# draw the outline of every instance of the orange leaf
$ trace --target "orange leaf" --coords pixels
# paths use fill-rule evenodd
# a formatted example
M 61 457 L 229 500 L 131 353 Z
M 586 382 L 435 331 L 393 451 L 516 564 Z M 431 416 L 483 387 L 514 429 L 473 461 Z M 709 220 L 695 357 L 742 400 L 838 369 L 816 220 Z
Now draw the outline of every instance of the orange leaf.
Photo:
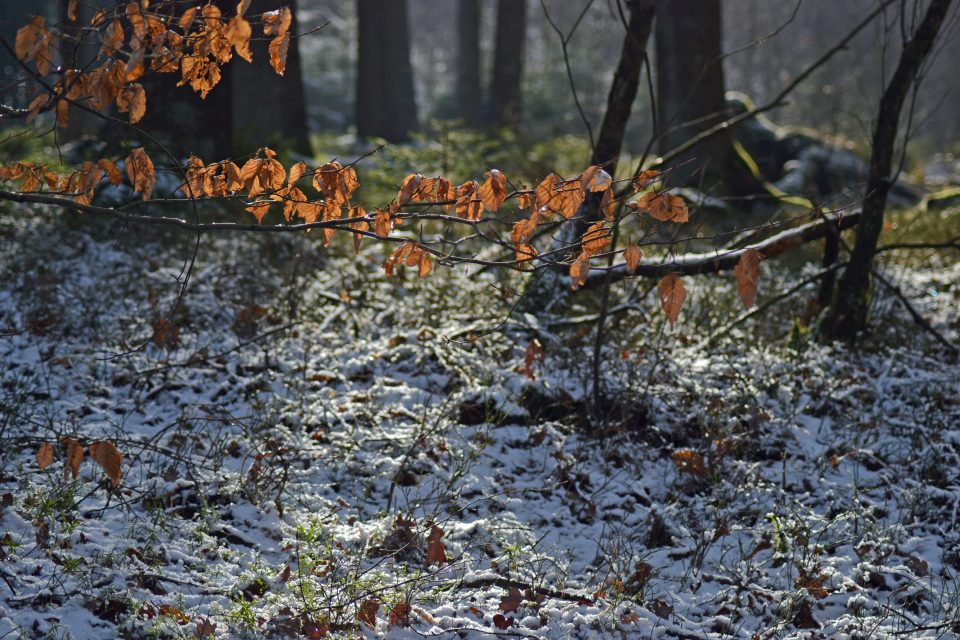
M 418 265 L 418 276 L 421 278 L 427 277 L 433 271 L 433 262 L 429 253 L 422 250 L 419 252 Z
M 238 15 L 232 18 L 228 24 L 225 33 L 227 41 L 233 46 L 238 56 L 251 63 L 253 58 L 250 48 L 250 42 L 252 35 L 252 28 L 250 24 L 239 12 Z
M 745 306 L 748 308 L 752 307 L 755 301 L 757 292 L 760 273 L 759 265 L 764 256 L 756 249 L 748 249 L 742 256 L 735 267 L 734 271 L 736 277 L 738 293 Z
M 612 221 L 614 218 L 617 205 L 614 195 L 614 189 L 609 189 L 604 192 L 601 201 L 601 210 L 607 220 Z
M 398 603 L 389 611 L 389 626 L 400 626 L 404 627 L 409 626 L 410 622 L 409 618 L 411 611 L 411 605 L 408 603 Z
M 67 447 L 66 458 L 64 466 L 64 477 L 72 473 L 74 480 L 78 477 L 80 465 L 84 455 L 84 449 L 76 439 L 68 437 L 63 437 L 62 441 Z
M 624 258 L 627 270 L 631 275 L 634 274 L 643 256 L 642 249 L 636 245 L 629 245 L 624 251 Z
M 303 175 L 309 172 L 309 167 L 305 162 L 301 161 L 292 166 L 289 171 L 288 174 L 287 182 L 289 186 L 293 186 Z
M 562 180 L 556 174 L 551 173 L 540 182 L 535 191 L 536 197 L 540 207 L 546 207 L 547 211 L 555 212 L 560 209 L 554 207 L 554 200 L 556 196 L 556 184 Z
M 40 471 L 48 467 L 52 464 L 54 456 L 54 447 L 48 442 L 44 442 L 41 446 L 36 455 L 36 461 Z
M 686 291 L 679 275 L 672 273 L 664 277 L 658 284 L 658 292 L 662 309 L 664 310 L 672 327 L 675 323 L 678 317 L 683 303 L 686 297 Z
M 582 238 L 582 248 L 583 252 L 591 256 L 604 251 L 610 246 L 611 242 L 610 231 L 604 225 L 604 221 L 598 221 L 590 226 Z
M 270 201 L 266 200 L 267 201 L 254 201 L 245 209 L 256 217 L 258 224 L 262 223 L 262 220 L 269 211 Z
M 107 58 L 111 56 L 122 47 L 125 37 L 124 31 L 120 20 L 113 20 L 103 34 L 103 40 L 100 51 L 100 56 Z
M 687 222 L 689 218 L 689 212 L 687 206 L 682 197 L 666 193 L 651 193 L 642 194 L 635 202 L 634 206 L 645 210 L 655 219 L 661 221 L 669 221 L 679 223 Z
M 441 540 L 444 534 L 440 527 L 433 525 L 427 539 L 427 560 L 428 566 L 434 564 L 443 565 L 447 563 L 446 551 Z
M 282 36 L 288 33 L 292 20 L 292 15 L 289 7 L 283 7 L 273 11 L 263 13 L 262 18 L 264 25 L 264 35 L 269 36 Z
M 650 169 L 642 172 L 633 179 L 632 186 L 635 192 L 637 192 L 660 180 L 660 173 L 656 170 Z
M 681 449 L 674 452 L 672 456 L 675 466 L 679 471 L 700 477 L 708 477 L 709 473 L 704 460 L 703 456 L 699 453 L 690 449 Z
M 123 178 L 121 173 L 116 164 L 109 160 L 105 159 L 101 159 L 97 163 L 106 173 L 109 181 L 113 186 L 117 186 L 122 182 Z
M 357 620 L 362 623 L 375 628 L 376 624 L 376 615 L 379 610 L 381 604 L 378 600 L 373 599 L 369 600 L 366 600 L 361 603 L 357 615 Z
M 69 21 L 73 22 L 77 21 L 77 0 L 70 0 L 68 4 L 67 11 L 67 17 Z
M 91 456 L 96 463 L 101 466 L 111 481 L 111 485 L 114 489 L 119 486 L 121 475 L 122 456 L 119 450 L 112 442 L 106 441 L 99 441 L 91 444 L 89 448 Z
M 139 147 L 132 150 L 125 160 L 127 174 L 135 191 L 141 193 L 142 200 L 148 200 L 152 194 L 153 189 L 156 182 L 156 178 L 154 170 L 154 165 L 142 147 Z
M 517 611 L 522 601 L 522 593 L 516 587 L 510 587 L 508 595 L 502 597 L 499 606 L 500 611 L 507 613 Z
M 496 212 L 507 196 L 506 189 L 506 179 L 503 173 L 498 170 L 494 169 L 486 173 L 487 179 L 480 188 L 479 193 L 480 198 L 486 209 L 492 212 Z
M 591 192 L 596 192 L 608 190 L 612 185 L 612 178 L 607 172 L 597 165 L 593 165 L 583 172 L 580 179 L 584 189 Z
M 419 173 L 415 174 L 410 174 L 405 177 L 396 198 L 397 204 L 402 206 L 412 201 L 417 201 L 421 199 L 421 187 L 423 180 L 423 176 Z
M 273 39 L 270 43 L 268 49 L 269 53 L 270 63 L 273 68 L 278 75 L 283 76 L 285 71 L 286 61 L 288 53 L 290 41 L 290 37 L 289 33 L 286 33 Z
M 374 219 L 374 231 L 376 235 L 382 238 L 386 238 L 389 236 L 392 229 L 392 221 L 390 212 L 384 209 L 377 209 Z
M 141 120 L 145 113 L 146 109 L 146 97 L 144 88 L 141 84 L 135 83 L 126 86 L 117 97 L 117 105 L 120 112 L 125 113 L 129 112 L 129 120 L 132 125 Z
M 588 253 L 584 251 L 580 254 L 578 258 L 571 263 L 569 273 L 572 280 L 572 288 L 575 290 L 584 284 L 586 281 L 590 266 L 589 261 L 590 257 Z

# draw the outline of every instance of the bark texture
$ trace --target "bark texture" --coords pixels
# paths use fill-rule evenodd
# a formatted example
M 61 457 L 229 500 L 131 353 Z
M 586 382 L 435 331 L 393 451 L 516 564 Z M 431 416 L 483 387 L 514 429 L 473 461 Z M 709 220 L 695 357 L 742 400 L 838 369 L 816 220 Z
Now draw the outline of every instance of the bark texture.
M 498 0 L 497 8 L 494 65 L 490 87 L 490 101 L 491 123 L 498 126 L 509 126 L 518 124 L 522 114 L 521 89 L 527 18 L 527 0 Z
M 475 127 L 482 123 L 483 101 L 480 65 L 480 23 L 481 17 L 479 0 L 459 0 L 457 16 L 457 71 L 456 96 L 459 115 L 467 125 Z
M 355 108 L 357 132 L 359 137 L 381 137 L 390 142 L 403 142 L 409 140 L 409 134 L 417 128 L 417 112 L 414 97 L 413 73 L 410 58 L 410 43 L 406 0 L 357 0 L 358 32 L 358 57 L 356 103 Z
M 284 76 L 278 76 L 269 63 L 268 40 L 261 38 L 258 32 L 250 45 L 254 60 L 251 64 L 236 56 L 228 66 L 232 79 L 232 98 L 234 151 L 238 155 L 248 154 L 265 145 L 306 155 L 310 153 L 306 108 L 299 43 L 299 38 L 291 37 Z M 290 32 L 293 36 L 299 33 L 297 21 L 298 9 L 296 0 L 253 0 L 246 14 L 254 16 L 286 6 L 290 7 L 293 17 Z
M 933 48 L 953 0 L 931 0 L 923 19 L 911 37 L 904 43 L 897 66 L 881 98 L 874 130 L 866 196 L 863 204 L 861 221 L 849 262 L 835 289 L 833 300 L 820 325 L 821 336 L 829 340 L 842 340 L 852 344 L 866 326 L 870 299 L 870 276 L 880 234 L 882 230 L 888 194 L 895 178 L 892 174 L 893 160 L 903 105 L 917 79 L 921 66 Z

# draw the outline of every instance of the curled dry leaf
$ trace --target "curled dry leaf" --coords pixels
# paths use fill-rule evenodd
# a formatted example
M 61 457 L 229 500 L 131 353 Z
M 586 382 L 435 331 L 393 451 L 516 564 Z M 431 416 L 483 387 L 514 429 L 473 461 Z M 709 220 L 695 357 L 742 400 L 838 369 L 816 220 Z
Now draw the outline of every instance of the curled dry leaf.
M 64 466 L 64 478 L 70 473 L 75 480 L 78 477 L 80 465 L 83 459 L 84 453 L 84 448 L 77 439 L 64 436 L 60 441 L 67 447 L 66 458 Z
M 123 178 L 121 173 L 114 162 L 107 159 L 102 159 L 97 162 L 98 166 L 106 172 L 107 178 L 113 186 L 117 186 L 122 183 Z
M 378 209 L 375 214 L 374 221 L 374 233 L 381 238 L 386 238 L 389 236 L 392 229 L 392 218 L 390 212 L 384 209 Z
M 690 449 L 679 449 L 673 453 L 673 461 L 678 471 L 701 477 L 708 477 L 709 473 L 704 460 L 703 456 L 699 453 Z
M 422 199 L 421 186 L 423 182 L 423 175 L 418 173 L 416 174 L 410 174 L 404 178 L 400 189 L 397 194 L 396 201 L 398 205 L 402 206 L 410 202 L 414 202 Z
M 631 275 L 634 274 L 643 256 L 643 251 L 638 245 L 629 245 L 624 251 L 623 255 L 627 270 Z
M 495 169 L 486 173 L 487 179 L 480 188 L 479 193 L 480 198 L 485 208 L 489 211 L 496 212 L 507 196 L 506 187 L 506 179 L 503 173 Z
M 376 627 L 376 614 L 378 613 L 381 603 L 375 599 L 369 599 L 371 600 L 366 600 L 361 603 L 357 614 L 357 620 L 362 623 L 374 628 Z
M 509 613 L 518 610 L 522 602 L 523 596 L 519 589 L 510 586 L 509 592 L 506 596 L 502 597 L 499 606 L 500 611 L 504 613 Z
M 285 34 L 275 37 L 269 44 L 268 48 L 270 63 L 274 70 L 278 75 L 283 76 L 285 72 L 285 68 L 290 44 L 290 33 L 283 33 Z
M 581 176 L 580 180 L 584 190 L 592 192 L 607 191 L 612 185 L 612 177 L 607 172 L 597 165 L 592 165 L 585 170 Z
M 139 192 L 143 200 L 148 200 L 152 194 L 156 179 L 153 163 L 145 151 L 141 146 L 132 150 L 125 160 L 126 171 L 135 192 Z
M 583 285 L 586 281 L 590 266 L 589 263 L 590 255 L 584 251 L 571 263 L 569 272 L 572 282 L 572 289 L 576 289 Z
M 738 294 L 746 307 L 748 308 L 752 307 L 755 301 L 757 292 L 760 273 L 759 265 L 763 257 L 759 250 L 753 249 L 748 249 L 741 257 L 734 269 L 737 283 Z
M 99 441 L 91 444 L 89 448 L 91 456 L 96 463 L 102 467 L 111 482 L 111 486 L 115 488 L 119 486 L 121 475 L 122 455 L 116 445 L 108 441 Z
M 117 107 L 121 113 L 129 113 L 129 122 L 132 124 L 139 122 L 145 114 L 146 110 L 146 96 L 144 88 L 140 83 L 134 83 L 128 85 L 121 90 L 116 99 Z
M 40 470 L 44 470 L 52 464 L 54 456 L 54 450 L 52 445 L 48 442 L 44 442 L 39 449 L 36 455 L 36 461 Z
M 398 626 L 405 627 L 409 626 L 410 622 L 411 604 L 403 602 L 395 605 L 389 612 L 389 627 Z
M 656 193 L 652 192 L 643 194 L 632 204 L 634 208 L 638 208 L 647 211 L 655 220 L 681 223 L 689 221 L 689 210 L 682 197 L 664 192 Z
M 540 208 L 545 208 L 549 212 L 554 212 L 558 210 L 554 208 L 554 201 L 556 197 L 556 185 L 561 182 L 561 178 L 552 172 L 542 180 L 535 190 L 536 198 Z
M 611 238 L 609 229 L 605 228 L 603 221 L 598 221 L 590 226 L 582 238 L 582 244 L 583 252 L 591 256 L 595 255 L 604 251 L 611 245 Z
M 661 306 L 667 316 L 671 326 L 674 326 L 686 296 L 686 291 L 679 275 L 675 273 L 670 273 L 658 282 L 658 292 Z
M 428 565 L 434 564 L 443 565 L 447 563 L 446 551 L 441 540 L 444 534 L 440 527 L 433 525 L 427 538 L 427 559 Z

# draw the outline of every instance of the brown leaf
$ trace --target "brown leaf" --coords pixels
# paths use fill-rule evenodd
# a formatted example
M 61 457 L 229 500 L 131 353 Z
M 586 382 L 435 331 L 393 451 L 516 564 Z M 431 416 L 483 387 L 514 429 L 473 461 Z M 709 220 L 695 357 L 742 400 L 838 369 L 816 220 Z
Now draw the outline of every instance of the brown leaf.
M 139 122 L 145 114 L 146 110 L 146 98 L 144 87 L 138 83 L 126 85 L 117 97 L 117 107 L 121 113 L 125 113 L 129 112 L 129 120 L 132 125 Z
M 506 596 L 502 597 L 501 601 L 499 605 L 499 610 L 506 614 L 517 610 L 522 602 L 522 593 L 516 588 L 510 587 L 509 592 Z
M 623 254 L 627 270 L 631 275 L 634 274 L 643 256 L 643 251 L 638 245 L 630 245 L 625 249 Z
M 689 212 L 686 204 L 682 197 L 663 192 L 659 193 L 650 192 L 641 195 L 633 204 L 634 206 L 647 211 L 655 220 L 682 223 L 689 221 Z
M 263 13 L 262 18 L 264 26 L 264 36 L 282 36 L 288 33 L 290 27 L 292 22 L 292 13 L 288 7 L 283 7 L 273 11 Z
M 614 189 L 608 189 L 603 194 L 601 201 L 601 210 L 607 220 L 611 221 L 614 219 L 617 206 L 617 202 L 614 196 Z
M 604 221 L 598 221 L 590 226 L 582 238 L 582 248 L 583 252 L 591 256 L 601 253 L 609 247 L 611 243 L 611 239 L 610 230 L 604 227 Z
M 709 473 L 704 460 L 703 456 L 699 453 L 690 449 L 679 449 L 672 454 L 673 460 L 676 467 L 679 471 L 700 477 L 708 477 Z
M 119 486 L 121 475 L 122 455 L 114 443 L 107 441 L 99 441 L 91 444 L 89 448 L 91 456 L 96 463 L 101 466 L 111 481 L 111 485 L 114 489 Z
M 293 186 L 302 176 L 310 171 L 309 167 L 305 162 L 301 161 L 292 166 L 289 171 L 287 181 L 289 186 Z
M 487 179 L 480 188 L 479 193 L 480 198 L 487 210 L 492 212 L 496 212 L 507 196 L 506 189 L 506 179 L 503 173 L 498 170 L 493 169 L 486 174 Z
M 427 539 L 427 560 L 428 566 L 434 564 L 443 565 L 447 563 L 446 551 L 441 540 L 444 534 L 440 527 L 433 525 Z
M 589 263 L 590 255 L 586 252 L 582 252 L 577 259 L 571 263 L 569 272 L 572 282 L 572 289 L 576 289 L 583 285 L 586 281 L 590 266 Z
M 612 178 L 607 172 L 597 165 L 593 165 L 583 172 L 580 179 L 584 189 L 591 192 L 607 191 L 612 185 Z
M 418 276 L 421 278 L 427 277 L 433 271 L 433 260 L 428 252 L 420 250 L 418 260 Z
M 67 448 L 65 464 L 64 465 L 64 477 L 71 473 L 75 480 L 79 473 L 79 468 L 84 456 L 84 449 L 77 439 L 64 436 L 61 440 Z
M 378 209 L 375 214 L 374 219 L 374 231 L 376 235 L 382 238 L 386 238 L 389 236 L 392 229 L 392 218 L 390 212 L 384 209 Z
M 664 277 L 658 284 L 658 292 L 662 309 L 664 310 L 672 327 L 675 323 L 678 317 L 683 303 L 686 297 L 686 291 L 679 275 L 672 273 Z
M 39 449 L 36 455 L 36 461 L 40 471 L 48 467 L 52 464 L 54 456 L 54 447 L 48 442 L 44 442 Z
M 269 53 L 270 63 L 273 68 L 278 75 L 283 76 L 285 71 L 286 61 L 288 53 L 290 41 L 290 33 L 285 33 L 271 40 L 268 49 Z
M 100 51 L 100 56 L 106 58 L 111 56 L 122 47 L 125 37 L 124 31 L 120 20 L 113 20 L 102 35 L 103 40 Z
M 252 202 L 249 206 L 245 207 L 247 211 L 254 215 L 257 220 L 258 224 L 262 223 L 262 219 L 265 217 L 269 210 L 270 204 L 271 204 L 269 200 L 261 200 Z
M 499 629 L 504 630 L 509 629 L 513 625 L 515 621 L 514 617 L 507 618 L 501 614 L 495 614 L 492 620 L 495 627 Z
M 407 627 L 410 623 L 410 619 L 411 605 L 408 603 L 398 603 L 389 611 L 389 626 L 396 626 Z
M 69 0 L 67 8 L 67 17 L 69 21 L 74 22 L 78 20 L 77 13 L 77 4 L 78 0 Z
M 540 182 L 535 191 L 536 197 L 540 207 L 546 207 L 547 211 L 556 212 L 559 208 L 555 208 L 556 186 L 561 181 L 560 177 L 553 173 L 551 173 Z
M 248 62 L 252 62 L 253 57 L 250 48 L 250 41 L 252 37 L 252 28 L 249 22 L 243 16 L 239 13 L 231 19 L 226 28 L 225 35 L 227 40 L 239 56 Z
M 153 189 L 156 182 L 156 178 L 154 170 L 154 165 L 142 147 L 139 147 L 132 150 L 125 160 L 127 174 L 135 191 L 141 193 L 142 200 L 148 200 L 152 194 Z
M 745 306 L 748 308 L 752 307 L 755 302 L 760 274 L 759 264 L 763 258 L 762 254 L 756 249 L 748 249 L 742 256 L 735 267 L 734 272 L 736 277 L 738 293 Z
M 122 174 L 114 162 L 106 159 L 101 159 L 96 163 L 106 172 L 109 182 L 114 186 L 118 186 L 123 180 Z
M 357 620 L 362 623 L 374 628 L 376 627 L 376 614 L 378 613 L 381 603 L 375 599 L 369 599 L 371 600 L 366 600 L 361 603 L 357 615 Z
M 423 176 L 418 173 L 416 174 L 410 174 L 405 177 L 396 198 L 397 205 L 403 206 L 409 202 L 421 200 L 421 187 L 423 180 Z

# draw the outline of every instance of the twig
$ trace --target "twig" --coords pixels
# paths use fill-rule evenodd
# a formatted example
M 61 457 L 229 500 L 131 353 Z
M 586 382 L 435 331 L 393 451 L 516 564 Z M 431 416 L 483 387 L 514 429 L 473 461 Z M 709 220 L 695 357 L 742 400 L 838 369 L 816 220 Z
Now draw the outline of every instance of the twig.
M 870 272 L 878 281 L 889 289 L 900 301 L 904 306 L 914 321 L 943 345 L 955 356 L 960 355 L 960 349 L 939 332 L 930 322 L 919 313 L 899 287 L 894 284 L 881 275 L 875 269 Z

